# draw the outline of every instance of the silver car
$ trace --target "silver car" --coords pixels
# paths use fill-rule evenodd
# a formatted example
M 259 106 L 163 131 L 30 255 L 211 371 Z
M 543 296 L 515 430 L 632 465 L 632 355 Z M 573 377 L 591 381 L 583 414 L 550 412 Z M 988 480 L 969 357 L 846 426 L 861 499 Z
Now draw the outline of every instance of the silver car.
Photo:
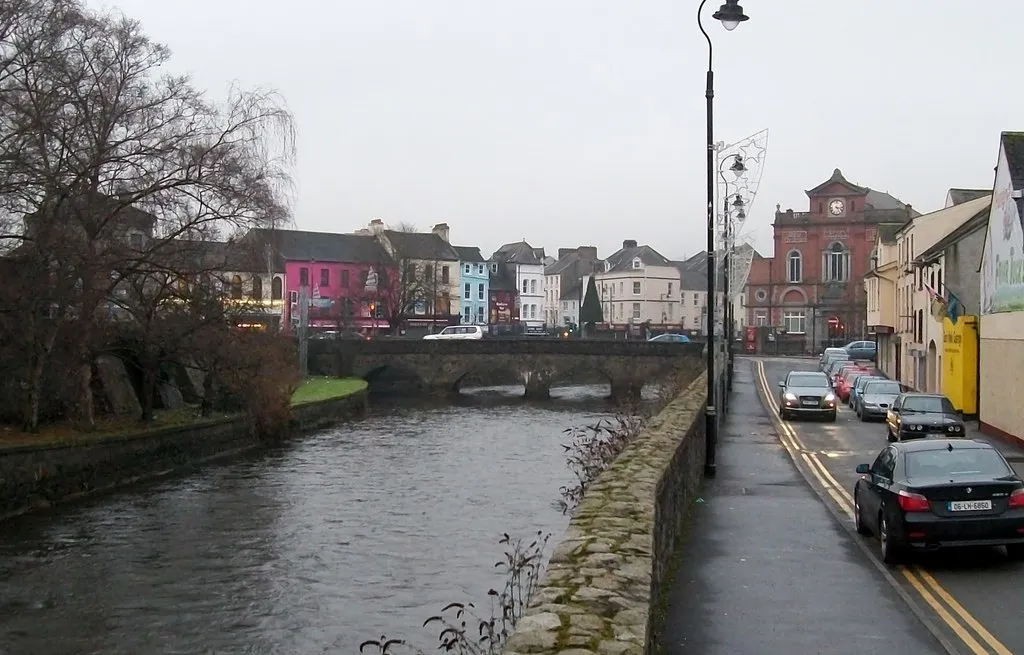
M 867 383 L 861 393 L 858 406 L 858 415 L 862 421 L 885 418 L 889 409 L 901 392 L 901 387 L 898 382 L 890 380 L 878 380 Z
M 835 421 L 837 416 L 836 401 L 828 376 L 822 372 L 799 371 L 791 371 L 784 381 L 780 381 L 779 414 L 784 420 L 794 416 L 813 416 L 822 417 L 829 421 Z

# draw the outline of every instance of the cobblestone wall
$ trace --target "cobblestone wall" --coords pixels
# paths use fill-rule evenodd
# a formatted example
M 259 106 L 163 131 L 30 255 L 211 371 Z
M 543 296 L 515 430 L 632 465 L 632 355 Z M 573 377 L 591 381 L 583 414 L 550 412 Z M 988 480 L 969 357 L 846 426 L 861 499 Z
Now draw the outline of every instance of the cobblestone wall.
M 706 395 L 706 375 L 701 375 L 652 419 L 645 430 L 589 488 L 573 516 L 563 540 L 554 549 L 540 589 L 507 645 L 506 654 L 556 654 L 645 655 L 655 651 L 652 614 L 660 599 L 662 587 L 682 523 L 698 489 L 704 466 L 704 424 L 703 411 Z

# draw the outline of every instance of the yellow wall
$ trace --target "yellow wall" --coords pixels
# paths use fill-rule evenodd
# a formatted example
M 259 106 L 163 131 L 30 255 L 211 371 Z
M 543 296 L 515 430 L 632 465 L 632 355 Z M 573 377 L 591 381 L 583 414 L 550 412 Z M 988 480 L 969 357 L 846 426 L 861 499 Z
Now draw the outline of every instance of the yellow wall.
M 955 325 L 947 318 L 943 319 L 942 392 L 948 397 L 956 409 L 961 411 L 965 414 L 972 415 L 977 413 L 977 394 L 978 382 L 977 375 L 978 349 L 977 318 L 973 316 L 962 316 Z

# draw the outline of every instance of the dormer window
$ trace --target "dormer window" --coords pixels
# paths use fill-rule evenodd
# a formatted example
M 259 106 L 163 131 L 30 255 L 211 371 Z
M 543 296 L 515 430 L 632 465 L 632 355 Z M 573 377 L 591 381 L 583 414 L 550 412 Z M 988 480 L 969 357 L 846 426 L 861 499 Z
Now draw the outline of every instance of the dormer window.
M 632 262 L 632 268 L 635 269 L 641 269 L 642 267 L 642 263 L 640 259 L 639 258 L 635 258 Z

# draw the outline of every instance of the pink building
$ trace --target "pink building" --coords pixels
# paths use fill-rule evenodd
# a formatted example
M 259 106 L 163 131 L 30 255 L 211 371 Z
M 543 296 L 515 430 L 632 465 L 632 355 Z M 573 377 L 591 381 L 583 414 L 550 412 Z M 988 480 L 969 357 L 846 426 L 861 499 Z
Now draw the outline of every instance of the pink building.
M 310 295 L 309 326 L 315 330 L 389 330 L 387 301 L 392 297 L 391 286 L 397 276 L 395 263 L 374 237 L 365 235 L 323 233 L 287 230 L 266 231 L 264 236 L 284 262 L 285 330 L 294 330 L 298 325 L 300 287 L 308 286 Z

